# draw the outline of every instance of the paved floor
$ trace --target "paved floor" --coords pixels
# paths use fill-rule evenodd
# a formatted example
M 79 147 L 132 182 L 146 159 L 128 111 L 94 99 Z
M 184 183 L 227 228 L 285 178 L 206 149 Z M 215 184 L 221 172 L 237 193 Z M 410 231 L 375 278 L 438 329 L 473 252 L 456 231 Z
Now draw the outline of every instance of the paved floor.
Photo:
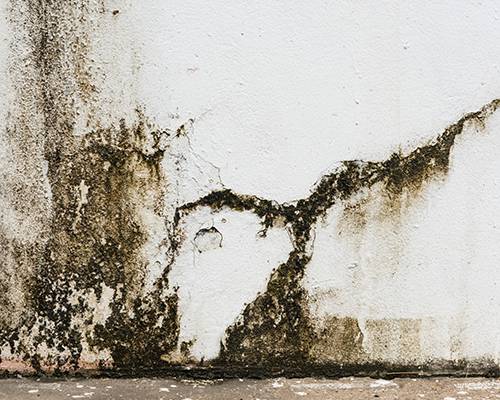
M 306 399 L 322 400 L 403 399 L 434 399 L 445 400 L 500 399 L 500 380 L 468 378 L 458 379 L 443 378 L 435 379 L 395 379 L 390 381 L 365 378 L 348 378 L 337 380 L 307 379 L 231 380 L 204 381 L 164 379 L 88 379 L 42 380 L 18 378 L 0 380 L 0 399 L 18 400 L 23 399 L 33 400 L 88 399 L 92 400 L 109 399 L 127 399 L 200 400 L 212 399 L 217 400 L 283 400 Z

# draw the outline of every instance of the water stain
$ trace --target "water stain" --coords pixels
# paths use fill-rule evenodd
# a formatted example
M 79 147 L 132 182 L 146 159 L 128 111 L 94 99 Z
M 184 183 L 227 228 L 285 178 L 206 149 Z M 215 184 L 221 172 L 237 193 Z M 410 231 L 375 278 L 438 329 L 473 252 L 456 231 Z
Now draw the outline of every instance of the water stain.
M 393 203 L 400 213 L 401 196 L 418 196 L 425 183 L 443 176 L 448 171 L 450 152 L 457 136 L 461 134 L 466 124 L 470 122 L 481 122 L 497 109 L 500 101 L 494 100 L 479 111 L 467 114 L 428 144 L 418 148 L 406 155 L 396 152 L 387 160 L 382 162 L 346 161 L 334 172 L 323 177 L 308 198 L 289 204 L 279 204 L 251 196 L 240 196 L 228 190 L 211 194 L 185 207 L 191 209 L 199 205 L 211 206 L 217 209 L 224 208 L 252 210 L 261 217 L 264 229 L 279 220 L 286 226 L 293 238 L 294 248 L 290 253 L 288 261 L 277 268 L 270 278 L 266 292 L 257 297 L 255 301 L 247 306 L 241 319 L 227 330 L 227 336 L 217 363 L 230 364 L 256 364 L 272 367 L 295 368 L 299 365 L 311 362 L 307 351 L 318 339 L 305 304 L 307 296 L 300 283 L 311 256 L 314 238 L 314 226 L 336 202 L 348 200 L 362 190 L 370 190 L 375 186 L 382 187 L 390 201 L 384 206 L 390 208 Z M 357 206 L 354 217 L 361 222 L 365 219 Z
M 375 360 L 382 360 L 402 364 L 418 365 L 422 362 L 421 343 L 421 321 L 417 319 L 368 319 L 365 323 L 366 336 L 371 339 L 363 345 L 369 358 Z
M 36 128 L 29 124 L 28 108 L 21 108 L 16 119 L 16 143 L 23 143 L 24 136 L 30 139 L 35 128 L 41 131 L 33 147 L 13 148 L 27 160 L 32 153 L 42 155 L 47 167 L 44 173 L 50 196 L 50 207 L 43 220 L 44 239 L 36 246 L 28 258 L 22 256 L 30 251 L 29 243 L 18 244 L 8 236 L 5 242 L 18 269 L 29 272 L 22 282 L 24 297 L 24 314 L 20 320 L 3 324 L 0 333 L 1 344 L 8 344 L 10 353 L 22 358 L 38 371 L 55 371 L 79 368 L 82 354 L 87 347 L 111 356 L 94 362 L 93 368 L 112 366 L 119 369 L 148 368 L 161 363 L 160 354 L 167 352 L 176 346 L 178 331 L 175 291 L 169 290 L 167 281 L 160 279 L 148 293 L 144 295 L 145 273 L 149 260 L 145 258 L 142 250 L 151 235 L 142 215 L 164 220 L 166 178 L 159 166 L 165 155 L 164 138 L 169 132 L 157 130 L 138 109 L 134 123 L 120 122 L 119 126 L 96 128 L 86 132 L 76 131 L 81 107 L 89 113 L 88 118 L 92 118 L 92 101 L 96 90 L 92 83 L 89 55 L 91 24 L 103 5 L 95 1 L 32 1 L 14 0 L 11 5 L 11 20 L 15 38 L 22 36 L 26 46 L 31 49 L 28 78 L 37 83 L 31 89 L 31 113 L 42 116 Z M 109 306 L 109 316 L 103 321 L 95 316 L 95 302 L 101 301 L 103 286 L 114 293 Z M 32 186 L 41 187 L 36 180 Z M 23 204 L 22 198 L 17 198 L 19 204 Z M 39 165 L 29 166 L 36 170 Z
M 356 319 L 348 317 L 337 317 L 333 316 L 326 319 L 317 333 L 317 340 L 312 343 L 309 354 L 310 360 L 315 360 L 319 363 L 326 363 L 328 362 L 353 364 L 357 362 L 361 362 L 366 355 L 363 348 L 363 334 Z
M 344 161 L 338 169 L 322 177 L 307 198 L 284 204 L 227 189 L 214 191 L 195 201 L 176 207 L 170 230 L 166 225 L 159 242 L 169 243 L 164 273 L 145 294 L 145 273 L 149 261 L 142 250 L 152 236 L 143 214 L 167 221 L 165 206 L 168 178 L 161 166 L 166 154 L 164 138 L 169 132 L 156 128 L 139 109 L 133 124 L 122 119 L 120 125 L 104 127 L 89 123 L 98 111 L 93 104 L 96 93 L 89 54 L 91 43 L 92 20 L 106 8 L 102 1 L 11 0 L 11 24 L 30 52 L 26 78 L 33 86 L 19 91 L 17 114 L 6 134 L 16 165 L 27 164 L 5 181 L 20 214 L 33 215 L 32 204 L 43 213 L 43 225 L 30 243 L 23 243 L 2 226 L 1 243 L 6 249 L 7 264 L 28 272 L 19 275 L 13 268 L 2 268 L 2 278 L 24 289 L 22 320 L 1 318 L 0 343 L 37 371 L 78 369 L 85 346 L 110 355 L 110 359 L 98 362 L 94 367 L 108 368 L 108 361 L 119 371 L 157 370 L 172 366 L 165 355 L 175 351 L 179 335 L 176 292 L 168 284 L 169 269 L 184 239 L 179 227 L 182 218 L 199 207 L 254 212 L 262 221 L 262 237 L 272 225 L 288 229 L 294 245 L 287 261 L 276 267 L 269 279 L 266 290 L 247 306 L 236 323 L 228 328 L 219 358 L 210 364 L 227 369 L 253 367 L 264 371 L 321 371 L 328 375 L 379 368 L 361 361 L 363 340 L 358 323 L 352 318 L 331 318 L 319 332 L 307 308 L 307 294 L 301 282 L 313 251 L 315 227 L 335 204 L 347 201 L 362 190 L 369 191 L 376 186 L 386 194 L 389 213 L 397 211 L 402 198 L 411 199 L 430 181 L 444 176 L 448 170 L 451 149 L 467 123 L 474 121 L 481 123 L 498 108 L 500 100 L 494 100 L 478 111 L 466 115 L 427 144 L 407 154 L 396 152 L 383 162 Z M 367 329 L 382 339 L 370 343 L 372 354 L 408 355 L 417 353 L 418 324 L 413 321 L 367 321 Z M 96 319 L 93 300 L 101 301 L 103 284 L 113 293 L 106 320 Z M 349 212 L 361 227 L 365 220 L 361 207 L 354 205 Z M 81 121 L 81 108 L 86 112 L 86 126 L 96 125 L 83 132 L 74 131 Z M 26 169 L 29 184 L 16 192 L 17 180 Z M 12 303 L 11 294 L 0 298 L 3 306 L 10 307 Z M 48 201 L 41 206 L 36 205 L 37 200 L 48 196 Z M 189 351 L 189 342 L 181 346 L 186 358 Z M 355 365 L 345 369 L 337 364 L 344 361 Z M 185 135 L 185 127 L 180 127 L 175 136 Z M 385 364 L 381 367 L 390 370 L 401 366 Z M 48 164 L 44 173 L 42 161 Z

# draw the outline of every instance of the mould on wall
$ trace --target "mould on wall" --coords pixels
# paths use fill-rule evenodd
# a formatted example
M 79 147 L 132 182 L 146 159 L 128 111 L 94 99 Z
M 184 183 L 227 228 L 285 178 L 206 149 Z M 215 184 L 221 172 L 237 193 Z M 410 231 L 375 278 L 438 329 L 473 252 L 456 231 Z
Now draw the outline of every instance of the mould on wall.
M 30 338 L 31 348 L 26 350 L 26 356 L 37 370 L 52 366 L 56 368 L 78 368 L 83 341 L 98 349 L 110 351 L 114 368 L 150 367 L 160 362 L 159 355 L 169 351 L 177 342 L 176 296 L 174 292 L 166 293 L 166 282 L 160 281 L 147 296 L 141 296 L 144 285 L 144 270 L 148 262 L 140 252 L 148 237 L 148 231 L 140 217 L 142 209 L 148 209 L 162 218 L 165 182 L 159 166 L 164 150 L 157 147 L 161 133 L 149 130 L 145 121 L 139 119 L 137 126 L 128 128 L 123 125 L 117 130 L 109 129 L 87 134 L 73 153 L 60 154 L 57 150 L 49 159 L 49 176 L 52 194 L 52 219 L 49 238 L 42 258 L 38 260 L 39 273 L 28 282 L 29 318 L 22 321 L 21 327 L 36 327 L 37 334 Z M 114 294 L 110 305 L 111 315 L 103 322 L 93 321 L 93 305 L 87 300 L 92 292 L 100 301 L 102 284 L 112 289 Z M 38 349 L 45 346 L 56 351 L 51 356 L 37 357 Z M 147 134 L 153 137 L 151 152 L 143 150 Z M 22 346 L 14 345 L 11 351 L 15 354 L 23 351 Z M 84 318 L 80 325 L 74 320 L 78 318 Z
M 431 142 L 414 150 L 406 155 L 399 152 L 392 154 L 387 160 L 378 162 L 356 161 L 344 161 L 339 168 L 321 179 L 309 197 L 295 202 L 282 204 L 250 195 L 239 195 L 228 189 L 211 193 L 195 202 L 183 205 L 177 209 L 176 222 L 185 213 L 202 206 L 218 210 L 224 207 L 239 211 L 252 211 L 261 218 L 264 235 L 266 229 L 276 223 L 285 225 L 292 236 L 294 248 L 290 253 L 287 262 L 277 267 L 269 280 L 267 290 L 246 307 L 240 319 L 228 329 L 220 356 L 213 364 L 236 365 L 259 365 L 263 367 L 292 369 L 316 362 L 309 351 L 319 339 L 308 314 L 306 304 L 306 294 L 300 283 L 310 258 L 314 243 L 314 226 L 336 202 L 346 200 L 361 190 L 369 189 L 376 184 L 383 186 L 390 205 L 392 201 L 403 193 L 415 196 L 426 182 L 444 175 L 448 170 L 451 150 L 457 136 L 461 134 L 467 123 L 480 123 L 498 108 L 500 100 L 493 100 L 479 111 L 467 114 Z
M 88 53 L 92 26 L 104 6 L 101 1 L 19 1 L 11 3 L 11 22 L 14 37 L 28 49 L 29 62 L 22 61 L 15 47 L 12 63 L 25 71 L 27 79 L 37 83 L 18 95 L 29 94 L 30 105 L 16 108 L 11 119 L 16 135 L 7 134 L 16 161 L 32 158 L 41 164 L 41 156 L 48 167 L 44 170 L 38 165 L 28 164 L 28 169 L 40 170 L 45 176 L 41 186 L 35 178 L 31 184 L 36 200 L 46 198 L 50 200 L 48 210 L 41 219 L 42 227 L 37 243 L 15 241 L 12 235 L 2 233 L 15 272 L 21 280 L 23 315 L 15 321 L 1 321 L 0 339 L 4 353 L 17 360 L 22 359 L 36 371 L 53 371 L 110 366 L 129 369 L 150 367 L 161 362 L 160 355 L 175 347 L 178 334 L 175 291 L 167 289 L 167 281 L 158 280 L 152 289 L 144 294 L 145 270 L 150 261 L 141 252 L 151 235 L 143 217 L 144 212 L 162 221 L 165 217 L 165 192 L 167 184 L 160 165 L 164 158 L 166 137 L 171 133 L 155 129 L 138 109 L 133 124 L 124 119 L 114 126 L 89 128 L 82 131 L 79 122 L 82 113 L 92 118 L 93 98 L 97 90 L 93 85 Z M 84 352 L 101 354 L 93 364 L 86 365 Z M 28 199 L 18 196 L 9 206 L 30 206 Z M 96 315 L 96 309 L 102 302 L 105 317 Z M 30 119 L 29 112 L 41 118 L 37 126 Z M 103 300 L 103 287 L 112 298 Z M 160 237 L 157 244 L 168 237 L 165 223 L 164 238 Z M 45 196 L 46 184 L 50 196 Z M 4 267 L 1 273 L 11 273 Z
M 367 345 L 370 355 L 373 359 L 378 359 L 382 358 L 401 363 L 406 363 L 410 365 L 419 365 L 422 361 L 420 344 L 421 326 L 421 321 L 412 319 L 382 319 L 376 320 L 370 319 L 365 322 L 365 328 L 371 339 Z M 405 355 L 404 360 L 400 358 L 401 353 Z
M 91 21 L 106 8 L 102 1 L 44 1 L 12 0 L 12 25 L 26 47 L 29 60 L 23 67 L 30 85 L 17 92 L 17 102 L 5 133 L 11 154 L 12 172 L 1 179 L 10 208 L 22 216 L 31 216 L 37 231 L 30 240 L 24 241 L 1 220 L 0 241 L 3 249 L 2 259 L 0 304 L 7 309 L 14 308 L 14 297 L 7 287 L 13 283 L 22 293 L 19 309 L 12 318 L 4 313 L 0 315 L 0 349 L 16 361 L 23 361 L 35 371 L 54 372 L 91 368 L 121 371 L 167 370 L 179 364 L 200 361 L 191 359 L 190 350 L 195 341 L 179 341 L 180 333 L 177 289 L 170 287 L 169 273 L 185 239 L 181 225 L 183 218 L 204 206 L 214 212 L 224 209 L 252 213 L 260 218 L 262 229 L 259 234 L 264 239 L 272 227 L 285 228 L 290 235 L 292 247 L 287 260 L 276 267 L 268 279 L 266 289 L 255 298 L 227 330 L 218 356 L 207 364 L 225 369 L 253 367 L 263 373 L 288 370 L 334 375 L 339 373 L 375 370 L 381 366 L 365 365 L 362 331 L 357 320 L 347 317 L 331 317 L 320 330 L 312 321 L 302 280 L 314 250 L 315 227 L 338 201 L 346 202 L 362 190 L 382 187 L 389 211 L 397 207 L 401 196 L 416 196 L 427 182 L 444 176 L 448 170 L 451 150 L 457 137 L 469 122 L 481 123 L 500 105 L 500 100 L 494 100 L 478 111 L 464 116 L 432 141 L 406 154 L 397 151 L 384 161 L 345 161 L 334 171 L 323 176 L 307 198 L 288 203 L 281 203 L 249 194 L 239 194 L 230 189 L 218 189 L 185 204 L 168 204 L 176 171 L 167 170 L 163 163 L 169 155 L 168 142 L 188 136 L 187 125 L 183 125 L 173 133 L 156 127 L 139 107 L 131 121 L 125 119 L 105 127 L 93 120 L 97 112 L 93 103 L 98 92 L 89 63 Z M 418 328 L 415 321 L 369 321 L 368 330 L 384 332 L 396 325 L 406 340 L 392 340 L 402 347 L 414 346 L 416 339 L 407 333 Z M 221 248 L 224 244 L 221 232 L 214 227 L 200 229 L 193 240 L 199 254 Z M 147 272 L 151 261 L 143 251 L 150 241 L 165 254 L 158 276 L 147 289 Z M 360 209 L 346 209 L 362 226 L 364 218 Z M 154 235 L 145 218 L 146 214 L 160 224 Z M 384 353 L 380 343 L 372 342 L 374 352 Z M 87 353 L 99 354 L 87 365 Z M 387 364 L 382 366 L 387 371 L 400 366 Z M 338 366 L 343 363 L 353 366 L 349 370 Z M 119 19 L 117 11 L 106 12 Z M 14 49 L 18 59 L 23 50 Z M 462 367 L 459 361 L 449 368 Z M 179 357 L 169 357 L 179 350 Z
M 363 334 L 356 319 L 349 317 L 328 317 L 323 323 L 321 329 L 316 333 L 317 340 L 312 343 L 309 352 L 311 359 L 321 363 L 332 362 L 353 364 L 357 362 L 362 362 L 364 354 L 363 347 Z
M 54 224 L 47 250 L 48 258 L 44 274 L 45 279 L 52 280 L 55 276 L 67 282 L 75 282 L 78 289 L 99 288 L 101 282 L 115 290 L 111 308 L 112 312 L 105 324 L 96 326 L 94 336 L 88 340 L 101 348 L 110 349 L 115 367 L 126 366 L 132 368 L 139 363 L 143 365 L 158 360 L 158 351 L 164 352 L 176 336 L 175 293 L 161 299 L 161 289 L 157 288 L 146 298 L 140 298 L 144 284 L 144 268 L 148 261 L 142 257 L 141 249 L 148 238 L 147 230 L 140 218 L 141 209 L 148 209 L 161 217 L 165 183 L 158 165 L 165 150 L 157 148 L 160 133 L 146 131 L 146 123 L 140 120 L 136 127 L 126 128 L 123 124 L 117 132 L 111 130 L 95 132 L 86 136 L 81 147 L 75 153 L 63 158 L 49 159 L 49 175 L 52 181 Z M 42 315 L 48 310 L 54 309 L 53 301 L 60 304 L 68 303 L 62 296 L 62 286 L 57 287 L 57 294 L 45 294 L 46 289 L 53 286 L 48 281 L 40 280 L 32 291 L 38 302 L 35 308 Z M 66 188 L 77 187 L 83 181 L 88 183 L 87 203 L 83 205 L 78 196 L 68 192 Z M 144 144 L 146 132 L 153 137 L 153 150 L 147 153 L 140 148 Z M 66 318 L 59 315 L 47 315 L 49 320 Z M 73 339 L 75 332 L 68 332 L 68 340 Z M 153 361 L 147 361 L 147 354 L 151 354 Z M 69 316 L 75 311 L 68 307 Z M 70 326 L 60 330 L 66 333 Z

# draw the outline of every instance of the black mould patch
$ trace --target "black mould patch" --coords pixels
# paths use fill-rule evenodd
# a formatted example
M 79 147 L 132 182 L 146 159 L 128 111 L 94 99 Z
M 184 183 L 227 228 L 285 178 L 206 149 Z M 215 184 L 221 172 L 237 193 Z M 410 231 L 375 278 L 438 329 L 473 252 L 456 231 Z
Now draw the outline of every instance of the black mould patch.
M 145 275 L 148 263 L 142 252 L 150 233 L 143 224 L 143 212 L 163 220 L 165 178 L 159 166 L 166 152 L 162 141 L 168 133 L 154 129 L 139 110 L 134 123 L 121 122 L 118 126 L 103 128 L 91 118 L 95 110 L 93 103 L 97 90 L 94 85 L 90 58 L 92 29 L 104 6 L 102 2 L 46 0 L 11 0 L 10 11 L 13 36 L 31 50 L 24 55 L 29 61 L 17 60 L 32 85 L 23 86 L 20 96 L 28 95 L 31 103 L 16 119 L 25 123 L 16 125 L 17 141 L 23 143 L 36 130 L 42 132 L 36 146 L 23 148 L 24 156 L 41 152 L 48 166 L 46 175 L 50 189 L 50 212 L 45 222 L 46 236 L 24 266 L 26 245 L 17 246 L 11 252 L 23 269 L 31 272 L 23 284 L 27 311 L 16 326 L 1 327 L 0 342 L 9 345 L 12 354 L 21 357 L 37 371 L 58 371 L 85 367 L 84 351 L 110 352 L 113 368 L 147 368 L 160 364 L 160 356 L 175 347 L 178 333 L 176 291 L 167 292 L 168 281 L 160 280 L 145 294 Z M 108 301 L 109 315 L 103 320 L 95 316 L 96 302 Z M 91 128 L 78 128 L 80 109 L 88 110 Z M 33 110 L 39 114 L 40 124 L 30 128 Z M 15 43 L 11 43 L 13 59 L 18 56 Z M 104 289 L 113 294 L 111 299 L 103 299 Z
M 46 344 L 57 349 L 61 357 L 57 356 L 50 362 L 60 368 L 69 364 L 78 369 L 83 340 L 97 350 L 110 350 L 115 368 L 147 368 L 160 364 L 160 355 L 169 351 L 175 346 L 177 337 L 176 294 L 163 295 L 165 282 L 159 282 L 151 294 L 143 296 L 146 261 L 140 251 L 148 239 L 148 233 L 139 216 L 142 209 L 147 209 L 160 217 L 165 183 L 158 165 L 162 158 L 164 150 L 157 148 L 156 132 L 147 132 L 144 120 L 127 129 L 124 124 L 117 130 L 110 129 L 87 134 L 73 153 L 60 154 L 56 150 L 49 159 L 49 171 L 53 200 L 53 222 L 40 273 L 30 289 L 31 304 L 41 329 L 36 340 L 37 345 Z M 100 301 L 102 284 L 114 290 L 110 306 L 111 314 L 104 324 L 95 324 L 92 315 L 92 304 L 88 304 L 87 296 L 92 290 Z M 83 325 L 96 326 L 85 338 L 73 319 L 79 316 L 87 318 Z M 146 134 L 153 136 L 153 149 L 146 153 L 143 149 Z
M 311 248 L 314 237 L 313 230 L 315 225 L 337 201 L 346 200 L 362 189 L 368 189 L 377 184 L 382 184 L 389 199 L 399 196 L 404 192 L 417 194 L 426 181 L 446 173 L 449 167 L 450 153 L 457 136 L 461 134 L 467 122 L 483 123 L 485 118 L 498 108 L 500 100 L 493 100 L 479 111 L 468 114 L 449 127 L 431 143 L 420 147 L 405 155 L 400 152 L 393 153 L 387 160 L 379 162 L 355 161 L 344 161 L 338 170 L 324 176 L 313 190 L 310 196 L 293 203 L 282 204 L 250 195 L 239 195 L 228 189 L 211 193 L 195 202 L 184 205 L 177 209 L 176 221 L 195 208 L 203 206 L 218 210 L 224 207 L 238 211 L 252 211 L 261 218 L 264 231 L 278 222 L 286 226 L 293 238 L 293 248 L 286 262 L 276 268 L 269 280 L 267 290 L 246 307 L 239 321 L 228 328 L 219 358 L 212 363 L 215 365 L 248 366 L 259 366 L 267 370 L 280 369 L 299 370 L 306 365 L 314 364 L 316 358 L 310 350 L 318 347 L 313 345 L 322 340 L 313 328 L 306 303 L 306 294 L 301 284 L 305 269 L 311 257 Z M 347 354 L 359 354 L 359 343 L 353 342 L 351 347 L 340 350 Z
M 46 370 L 46 365 L 55 365 L 56 370 L 69 367 L 79 368 L 83 341 L 97 351 L 111 351 L 114 373 L 138 374 L 166 371 L 182 374 L 221 375 L 324 375 L 367 374 L 379 376 L 394 370 L 411 371 L 411 366 L 364 363 L 357 322 L 351 319 L 333 320 L 321 331 L 315 330 L 306 304 L 307 295 L 300 282 L 311 257 L 314 226 L 336 202 L 346 200 L 361 190 L 381 183 L 389 197 L 406 191 L 417 192 L 429 179 L 447 172 L 451 147 L 469 119 L 482 120 L 497 107 L 499 101 L 494 101 L 479 112 L 467 115 L 446 130 L 431 143 L 405 155 L 398 153 L 381 162 L 346 161 L 335 171 L 323 177 L 308 197 L 295 202 L 282 204 L 255 196 L 238 194 L 229 189 L 213 192 L 193 202 L 182 205 L 176 209 L 170 234 L 170 263 L 174 260 L 183 239 L 180 224 L 183 217 L 200 207 L 208 207 L 215 211 L 225 208 L 252 212 L 261 218 L 264 236 L 267 229 L 277 225 L 287 227 L 293 239 L 293 248 L 286 261 L 274 270 L 264 292 L 245 308 L 238 322 L 228 328 L 218 359 L 200 364 L 191 373 L 173 364 L 168 355 L 177 349 L 179 332 L 176 293 L 167 294 L 169 266 L 150 294 L 143 297 L 145 260 L 140 251 L 147 239 L 147 230 L 139 216 L 141 207 L 150 208 L 160 216 L 165 180 L 159 165 L 166 151 L 160 147 L 162 133 L 151 129 L 140 114 L 136 126 L 128 128 L 123 123 L 119 128 L 97 131 L 85 136 L 71 152 L 53 152 L 49 162 L 49 174 L 53 196 L 54 215 L 50 238 L 41 263 L 41 272 L 30 288 L 32 310 L 23 325 L 38 327 L 34 348 L 22 349 L 17 344 L 18 331 L 12 330 L 3 340 L 10 343 L 14 354 L 24 354 L 35 370 Z M 106 323 L 94 323 L 91 306 L 85 294 L 93 290 L 100 299 L 102 283 L 114 291 Z M 222 245 L 222 234 L 214 227 L 200 230 L 194 240 L 204 249 L 206 244 Z M 332 358 L 335 362 L 321 360 L 321 345 L 329 346 L 333 343 L 340 349 Z M 90 331 L 80 330 L 72 323 L 77 315 L 86 316 L 85 324 L 95 327 Z M 53 356 L 43 359 L 36 355 L 37 346 L 46 346 L 56 350 Z M 182 344 L 185 354 L 190 344 Z M 104 371 L 110 366 L 102 365 Z
M 245 308 L 238 322 L 228 328 L 219 358 L 208 366 L 187 370 L 168 363 L 168 354 L 176 351 L 179 334 L 177 295 L 168 285 L 169 264 L 151 290 L 145 293 L 145 275 L 148 259 L 142 252 L 150 233 L 142 218 L 143 211 L 165 221 L 164 208 L 167 178 L 159 165 L 166 156 L 163 140 L 167 132 L 155 129 L 139 111 L 135 122 L 75 135 L 78 116 L 77 101 L 89 106 L 97 92 L 88 65 L 90 23 L 105 5 L 83 1 L 12 0 L 13 15 L 20 10 L 13 24 L 32 51 L 29 56 L 35 72 L 29 89 L 33 104 L 27 107 L 10 139 L 17 139 L 27 161 L 32 150 L 27 144 L 35 143 L 42 148 L 48 167 L 47 175 L 51 194 L 51 217 L 48 223 L 46 240 L 30 248 L 0 235 L 0 240 L 23 268 L 32 272 L 24 281 L 27 311 L 17 326 L 1 321 L 0 344 L 8 346 L 12 354 L 21 357 L 37 371 L 69 371 L 85 367 L 81 360 L 85 345 L 94 351 L 111 354 L 113 372 L 133 374 L 164 371 L 195 375 L 322 375 L 335 376 L 349 374 L 385 375 L 392 371 L 416 371 L 415 367 L 384 364 L 364 364 L 360 357 L 360 342 L 352 337 L 359 334 L 357 322 L 351 319 L 333 320 L 319 333 L 313 328 L 306 304 L 307 296 L 301 282 L 311 257 L 314 227 L 333 205 L 377 184 L 382 185 L 387 196 L 396 198 L 405 192 L 417 193 L 427 180 L 447 173 L 452 146 L 468 121 L 482 121 L 500 105 L 500 100 L 494 100 L 478 112 L 468 114 L 449 127 L 432 142 L 405 155 L 398 152 L 382 162 L 346 161 L 335 171 L 322 177 L 309 196 L 296 202 L 283 204 L 251 195 L 239 194 L 229 189 L 214 192 L 176 209 L 171 230 L 165 230 L 165 241 L 170 244 L 167 264 L 173 263 L 183 239 L 180 224 L 183 217 L 199 207 L 208 207 L 215 211 L 226 209 L 254 212 L 262 221 L 262 236 L 273 226 L 284 226 L 291 234 L 293 247 L 286 262 L 276 267 L 269 280 L 266 291 Z M 316 355 L 325 335 L 342 348 L 344 363 L 321 363 Z M 42 139 L 32 140 L 27 129 L 33 108 L 43 116 Z M 196 235 L 199 244 L 222 246 L 222 235 L 213 227 Z M 93 300 L 104 301 L 104 289 L 113 294 L 108 307 L 110 313 L 104 321 L 96 319 Z M 459 362 L 425 365 L 419 371 L 454 371 L 465 366 Z M 187 134 L 184 124 L 173 135 L 173 139 Z M 190 343 L 182 343 L 180 352 L 187 358 Z M 492 374 L 498 374 L 498 366 L 491 364 Z M 9 300 L 0 296 L 3 306 L 9 306 Z M 490 367 L 487 361 L 473 371 Z M 91 366 L 108 370 L 109 364 Z

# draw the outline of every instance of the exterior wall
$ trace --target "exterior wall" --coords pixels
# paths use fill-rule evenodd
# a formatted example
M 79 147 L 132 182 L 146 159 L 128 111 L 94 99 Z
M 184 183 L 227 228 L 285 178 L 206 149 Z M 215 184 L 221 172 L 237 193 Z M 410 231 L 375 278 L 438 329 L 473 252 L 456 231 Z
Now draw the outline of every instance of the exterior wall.
M 222 1 L 2 0 L 0 11 L 0 119 L 0 369 L 10 372 L 97 370 L 156 371 L 180 368 L 261 373 L 342 374 L 417 371 L 498 374 L 500 359 L 500 208 L 500 113 L 498 2 L 368 1 Z

